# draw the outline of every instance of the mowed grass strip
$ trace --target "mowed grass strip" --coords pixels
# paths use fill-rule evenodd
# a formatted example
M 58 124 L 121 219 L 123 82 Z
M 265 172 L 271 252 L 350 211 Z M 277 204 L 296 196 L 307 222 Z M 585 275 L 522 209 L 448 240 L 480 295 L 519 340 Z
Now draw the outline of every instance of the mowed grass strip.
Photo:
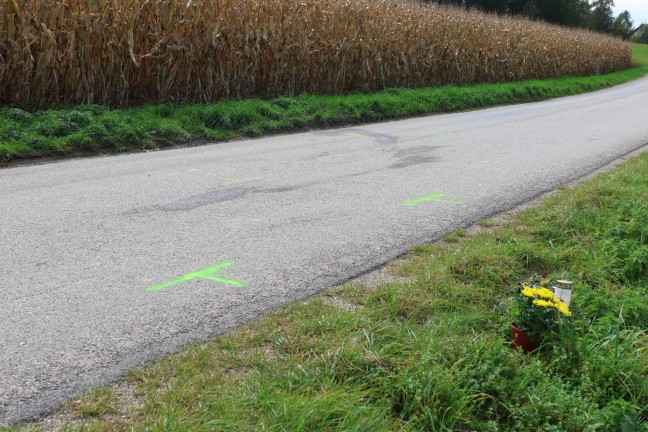
M 400 281 L 373 287 L 354 284 L 331 289 L 320 297 L 293 304 L 250 323 L 231 334 L 192 347 L 144 369 L 133 371 L 122 386 L 137 395 L 138 406 L 119 417 L 120 395 L 109 389 L 92 392 L 71 404 L 67 410 L 68 430 L 317 431 L 573 431 L 645 431 L 648 426 L 648 177 L 647 153 L 572 189 L 564 188 L 537 207 L 520 213 L 508 222 L 480 221 L 489 228 L 468 237 L 462 230 L 452 241 L 418 246 L 395 271 Z M 513 301 L 519 282 L 541 277 L 575 281 L 572 303 L 574 318 L 569 348 L 559 337 L 549 338 L 537 353 L 528 356 L 508 348 Z
M 634 67 L 620 72 L 581 78 L 567 78 L 510 83 L 413 89 L 390 89 L 377 93 L 358 93 L 340 96 L 320 96 L 305 94 L 295 97 L 283 97 L 267 100 L 253 99 L 237 101 L 230 100 L 208 105 L 202 104 L 161 104 L 119 109 L 110 109 L 96 105 L 83 105 L 68 109 L 51 109 L 32 113 L 14 108 L 0 109 L 0 160 L 6 164 L 18 159 L 51 156 L 67 156 L 134 151 L 168 147 L 179 144 L 195 144 L 218 141 L 244 136 L 252 137 L 267 134 L 326 127 L 480 108 L 489 106 L 543 100 L 549 98 L 576 94 L 608 87 L 641 77 L 648 73 L 648 45 L 634 44 L 633 49 Z

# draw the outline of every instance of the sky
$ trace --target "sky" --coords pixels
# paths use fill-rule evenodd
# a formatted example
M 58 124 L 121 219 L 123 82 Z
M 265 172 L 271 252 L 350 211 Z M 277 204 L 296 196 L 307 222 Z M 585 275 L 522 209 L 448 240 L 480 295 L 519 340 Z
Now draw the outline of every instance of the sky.
M 625 10 L 629 11 L 635 27 L 643 23 L 648 24 L 648 0 L 615 0 L 614 16 L 616 16 Z

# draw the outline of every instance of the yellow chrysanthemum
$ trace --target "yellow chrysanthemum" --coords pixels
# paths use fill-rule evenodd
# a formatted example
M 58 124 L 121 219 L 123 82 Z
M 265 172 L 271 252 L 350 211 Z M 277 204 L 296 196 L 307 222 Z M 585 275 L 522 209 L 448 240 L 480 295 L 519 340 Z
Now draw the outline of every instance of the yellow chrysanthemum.
M 555 307 L 557 310 L 565 316 L 571 316 L 571 312 L 570 312 L 568 307 L 565 303 L 560 300 L 556 300 Z
M 527 297 L 533 297 L 536 295 L 536 291 L 534 288 L 527 286 L 523 286 L 523 288 L 521 291 L 522 294 Z
M 533 300 L 533 304 L 542 307 L 554 307 L 556 306 L 553 302 L 539 299 L 535 299 L 537 300 Z
M 536 290 L 536 294 L 540 297 L 545 299 L 549 299 L 553 300 L 554 298 L 554 293 L 550 290 L 546 288 L 539 288 Z

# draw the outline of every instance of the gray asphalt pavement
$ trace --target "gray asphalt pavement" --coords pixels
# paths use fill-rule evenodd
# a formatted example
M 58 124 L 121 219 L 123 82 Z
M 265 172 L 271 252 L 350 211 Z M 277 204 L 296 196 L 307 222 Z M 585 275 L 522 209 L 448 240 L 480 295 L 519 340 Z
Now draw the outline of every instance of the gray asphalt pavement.
M 126 371 L 196 341 L 227 330 L 266 311 L 296 299 L 307 297 L 381 264 L 420 243 L 434 240 L 450 229 L 511 208 L 568 181 L 576 179 L 648 143 L 648 78 L 614 88 L 576 97 L 462 113 L 157 152 L 74 160 L 0 170 L 0 423 L 32 418 L 54 409 L 75 393 L 120 377 Z

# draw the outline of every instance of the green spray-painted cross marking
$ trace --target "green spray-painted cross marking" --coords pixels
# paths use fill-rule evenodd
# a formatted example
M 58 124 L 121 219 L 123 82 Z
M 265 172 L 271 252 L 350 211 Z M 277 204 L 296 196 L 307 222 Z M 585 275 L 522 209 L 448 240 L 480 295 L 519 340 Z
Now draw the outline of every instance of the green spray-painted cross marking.
M 438 194 L 432 195 L 412 200 L 404 202 L 403 205 L 407 206 L 411 206 L 427 201 L 431 201 L 447 203 L 460 204 L 464 204 L 463 202 L 448 200 L 440 199 L 447 195 L 440 193 Z
M 240 287 L 244 287 L 245 283 L 241 281 L 223 278 L 215 276 L 218 272 L 224 268 L 231 266 L 232 262 L 221 262 L 210 267 L 191 273 L 187 274 L 168 282 L 146 288 L 147 291 L 158 291 L 181 283 L 200 278 L 223 283 Z

